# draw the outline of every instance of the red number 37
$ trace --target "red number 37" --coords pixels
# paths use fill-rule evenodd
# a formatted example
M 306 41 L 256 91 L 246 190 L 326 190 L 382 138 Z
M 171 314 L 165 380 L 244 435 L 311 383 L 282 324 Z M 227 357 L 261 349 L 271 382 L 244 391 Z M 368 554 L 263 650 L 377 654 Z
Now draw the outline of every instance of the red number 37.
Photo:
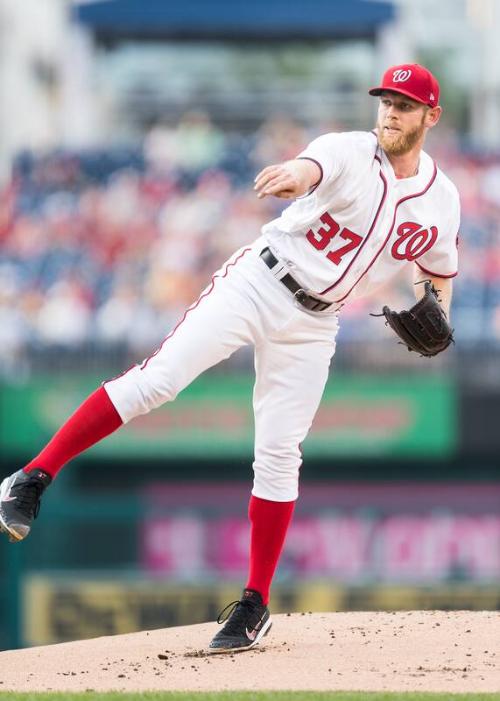
M 345 227 L 341 229 L 339 225 L 327 211 L 319 218 L 325 226 L 317 229 L 317 231 L 309 230 L 306 235 L 307 240 L 318 250 L 322 251 L 327 247 L 335 236 L 339 235 L 339 237 L 348 243 L 328 252 L 326 256 L 333 264 L 339 265 L 343 257 L 348 253 L 359 246 L 363 239 L 360 235 Z

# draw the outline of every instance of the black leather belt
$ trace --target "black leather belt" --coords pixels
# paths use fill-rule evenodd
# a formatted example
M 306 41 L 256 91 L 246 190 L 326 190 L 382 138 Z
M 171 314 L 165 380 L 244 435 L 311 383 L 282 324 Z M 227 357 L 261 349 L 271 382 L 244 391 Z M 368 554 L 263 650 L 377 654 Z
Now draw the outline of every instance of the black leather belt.
M 307 291 L 295 280 L 291 274 L 287 273 L 279 280 L 293 295 L 300 304 L 307 309 L 313 311 L 324 311 L 332 305 L 332 302 L 326 302 L 316 297 Z M 268 268 L 272 269 L 280 262 L 267 246 L 261 251 L 260 256 Z

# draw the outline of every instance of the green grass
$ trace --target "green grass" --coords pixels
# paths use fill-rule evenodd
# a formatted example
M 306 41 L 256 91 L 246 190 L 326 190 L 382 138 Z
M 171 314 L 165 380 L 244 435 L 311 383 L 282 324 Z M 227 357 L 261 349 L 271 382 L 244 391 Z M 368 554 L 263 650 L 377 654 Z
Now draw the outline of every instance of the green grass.
M 500 701 L 500 693 L 471 693 L 461 694 L 441 693 L 387 692 L 309 692 L 303 691 L 289 692 L 285 691 L 277 692 L 130 692 L 97 692 L 89 691 L 78 693 L 63 692 L 57 693 L 46 692 L 42 693 L 18 693 L 0 692 L 0 701 L 138 701 L 320 701 Z

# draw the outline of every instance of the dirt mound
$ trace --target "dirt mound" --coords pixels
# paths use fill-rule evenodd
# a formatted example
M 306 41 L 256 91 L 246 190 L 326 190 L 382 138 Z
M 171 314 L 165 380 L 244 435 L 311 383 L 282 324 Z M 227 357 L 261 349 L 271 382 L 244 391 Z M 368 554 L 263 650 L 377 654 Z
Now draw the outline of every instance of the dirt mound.
M 362 612 L 277 615 L 273 617 L 274 627 L 263 645 L 245 653 L 207 656 L 205 648 L 217 628 L 213 623 L 157 630 L 0 653 L 0 691 L 55 691 L 114 690 L 129 691 L 162 690 L 326 690 L 488 692 L 500 691 L 500 612 L 470 612 L 416 611 L 387 613 Z

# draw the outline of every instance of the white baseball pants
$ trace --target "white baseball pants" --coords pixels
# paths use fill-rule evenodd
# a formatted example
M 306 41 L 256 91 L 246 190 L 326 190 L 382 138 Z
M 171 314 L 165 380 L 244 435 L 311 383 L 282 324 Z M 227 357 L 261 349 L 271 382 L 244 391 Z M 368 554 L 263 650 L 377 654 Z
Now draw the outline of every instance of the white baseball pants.
M 250 246 L 241 248 L 214 274 L 211 282 L 152 356 L 119 377 L 103 384 L 124 423 L 173 399 L 202 372 L 226 358 L 243 345 L 254 344 L 256 378 L 253 397 L 255 421 L 255 447 L 253 496 L 275 501 L 292 501 L 298 497 L 298 476 L 302 459 L 300 445 L 306 436 L 319 405 L 327 378 L 329 365 L 334 352 L 338 321 L 336 314 L 328 310 L 318 313 L 309 312 L 296 303 L 291 293 L 273 275 L 258 255 L 267 242 L 261 237 Z

